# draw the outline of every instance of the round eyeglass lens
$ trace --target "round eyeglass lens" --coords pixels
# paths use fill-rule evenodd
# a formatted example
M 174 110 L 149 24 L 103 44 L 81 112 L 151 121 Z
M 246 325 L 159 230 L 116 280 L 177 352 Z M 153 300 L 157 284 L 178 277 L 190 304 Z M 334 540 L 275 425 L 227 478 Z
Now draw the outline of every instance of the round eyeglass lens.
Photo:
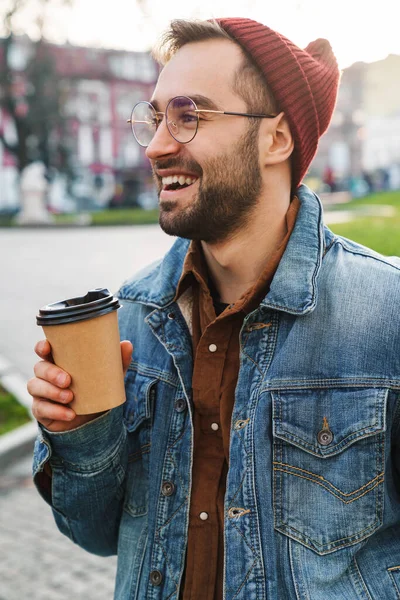
M 168 130 L 174 139 L 181 143 L 188 143 L 195 137 L 198 127 L 198 116 L 196 104 L 190 98 L 183 96 L 178 96 L 170 100 L 166 109 L 166 121 Z
M 135 138 L 139 145 L 146 147 L 149 145 L 155 134 L 157 129 L 157 115 L 155 110 L 151 104 L 145 101 L 141 101 L 135 105 L 132 111 L 131 120 L 132 131 Z

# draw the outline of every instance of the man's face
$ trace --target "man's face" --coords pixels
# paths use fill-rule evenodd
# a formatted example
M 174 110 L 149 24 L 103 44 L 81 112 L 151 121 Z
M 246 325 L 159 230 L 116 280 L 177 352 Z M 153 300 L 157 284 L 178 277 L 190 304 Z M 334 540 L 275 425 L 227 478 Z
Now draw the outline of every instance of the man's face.
M 245 226 L 257 204 L 262 186 L 259 158 L 258 129 L 247 118 L 200 113 L 199 129 L 195 138 L 187 144 L 181 144 L 174 139 L 167 130 L 164 119 L 146 152 L 151 162 L 160 200 L 160 226 L 169 234 L 213 243 L 225 240 Z M 170 98 L 181 95 L 188 96 L 194 99 L 199 108 L 246 112 L 245 102 L 231 91 L 234 73 L 243 60 L 241 52 L 235 44 L 223 39 L 190 44 L 181 48 L 161 72 L 152 100 L 157 110 L 164 111 Z M 170 183 L 173 176 L 179 177 L 184 186 Z

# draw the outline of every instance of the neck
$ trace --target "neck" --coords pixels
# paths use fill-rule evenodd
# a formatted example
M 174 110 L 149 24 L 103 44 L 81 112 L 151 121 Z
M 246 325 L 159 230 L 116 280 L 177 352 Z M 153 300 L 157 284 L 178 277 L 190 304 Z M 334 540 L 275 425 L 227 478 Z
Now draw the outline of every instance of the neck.
M 218 292 L 221 301 L 225 303 L 234 303 L 256 282 L 267 264 L 287 233 L 286 220 L 286 215 L 290 202 L 290 189 L 285 194 L 269 193 L 262 196 L 246 226 L 233 234 L 229 239 L 213 244 L 202 242 L 202 246 L 210 275 Z

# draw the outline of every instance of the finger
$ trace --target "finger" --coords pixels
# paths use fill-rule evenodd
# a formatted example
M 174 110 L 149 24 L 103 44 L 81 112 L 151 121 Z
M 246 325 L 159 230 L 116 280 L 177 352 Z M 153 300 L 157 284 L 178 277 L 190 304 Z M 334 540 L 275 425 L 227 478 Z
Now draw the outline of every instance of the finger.
M 34 397 L 32 405 L 32 413 L 36 420 L 45 425 L 50 421 L 66 421 L 68 422 L 74 419 L 76 415 L 74 411 L 70 408 L 57 403 L 54 403 L 42 398 Z
M 124 373 L 125 374 L 130 364 L 132 356 L 133 348 L 132 344 L 129 340 L 125 340 L 121 342 L 121 354 Z
M 39 341 L 36 345 L 35 344 L 34 350 L 37 355 L 41 358 L 45 359 L 51 357 L 51 346 L 47 339 Z
M 69 387 L 71 383 L 71 379 L 70 375 L 52 363 L 45 361 L 40 361 L 34 365 L 34 372 L 37 377 L 53 384 L 58 387 L 63 388 Z
M 65 404 L 70 403 L 73 399 L 73 392 L 68 389 L 62 389 L 42 379 L 36 377 L 29 380 L 27 384 L 27 389 L 30 395 L 36 397 L 40 397 L 44 398 Z

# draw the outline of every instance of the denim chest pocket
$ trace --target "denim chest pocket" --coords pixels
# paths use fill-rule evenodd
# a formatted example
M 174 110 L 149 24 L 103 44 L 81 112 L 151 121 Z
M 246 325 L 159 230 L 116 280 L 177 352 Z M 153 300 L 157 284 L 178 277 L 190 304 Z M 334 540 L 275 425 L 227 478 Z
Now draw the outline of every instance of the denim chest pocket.
M 151 445 L 151 432 L 153 404 L 156 396 L 157 380 L 143 376 L 133 370 L 128 370 L 125 380 L 126 399 L 123 416 L 125 426 L 128 433 L 128 460 L 124 509 L 134 517 L 141 516 L 147 513 L 149 478 L 149 456 Z
M 347 388 L 272 392 L 274 451 L 273 469 L 275 529 L 296 540 L 319 554 L 326 554 L 355 543 L 371 535 L 382 523 L 384 467 L 384 443 L 387 389 L 357 389 Z

